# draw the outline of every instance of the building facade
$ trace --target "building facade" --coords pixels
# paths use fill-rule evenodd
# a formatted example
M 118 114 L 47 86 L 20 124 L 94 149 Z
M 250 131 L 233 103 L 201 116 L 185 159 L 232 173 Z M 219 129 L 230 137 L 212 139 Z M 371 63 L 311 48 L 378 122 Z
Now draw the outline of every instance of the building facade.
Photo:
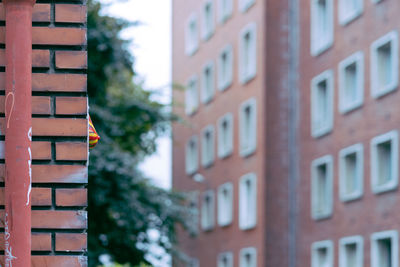
M 181 231 L 179 236 L 180 246 L 186 255 L 186 266 L 250 267 L 257 266 L 302 266 L 323 267 L 344 266 L 398 267 L 398 241 L 399 219 L 394 211 L 400 200 L 398 194 L 398 133 L 400 116 L 397 111 L 399 74 L 399 23 L 396 17 L 400 10 L 400 2 L 393 0 L 309 0 L 305 1 L 243 0 L 218 0 L 192 1 L 173 0 L 173 81 L 181 87 L 174 90 L 175 112 L 182 118 L 182 122 L 173 124 L 173 184 L 175 189 L 192 192 L 193 198 L 191 205 L 198 208 L 198 230 L 195 236 Z

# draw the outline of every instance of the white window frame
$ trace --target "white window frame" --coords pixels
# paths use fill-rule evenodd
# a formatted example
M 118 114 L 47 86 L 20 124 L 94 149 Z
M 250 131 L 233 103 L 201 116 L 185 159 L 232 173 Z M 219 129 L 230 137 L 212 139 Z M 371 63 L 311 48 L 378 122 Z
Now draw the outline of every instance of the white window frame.
M 324 267 L 333 267 L 334 265 L 334 248 L 333 241 L 329 240 L 323 240 L 325 241 L 320 241 L 312 243 L 311 248 L 311 259 L 312 263 L 311 266 L 314 267 L 323 267 L 318 264 L 318 250 L 322 249 L 326 249 L 327 252 L 328 264 L 323 266 Z
M 364 97 L 364 53 L 360 51 L 353 54 L 344 60 L 339 63 L 339 108 L 340 112 L 344 114 L 353 110 L 363 105 Z M 356 97 L 353 101 L 349 101 L 346 97 L 346 91 L 348 90 L 346 87 L 346 69 L 353 64 L 355 65 L 356 69 L 355 79 L 356 85 L 355 91 Z
M 199 47 L 199 28 L 198 17 L 196 13 L 192 13 L 186 22 L 185 27 L 185 51 L 186 55 L 190 56 L 194 55 L 197 51 Z M 195 31 L 194 36 L 192 36 L 191 27 L 192 23 L 195 23 Z
M 357 1 L 357 5 L 353 10 L 352 8 L 348 6 L 350 2 L 349 0 L 339 0 L 339 21 L 342 26 L 349 24 L 352 21 L 359 17 L 363 13 L 364 7 L 364 0 L 355 0 Z
M 227 226 L 231 224 L 233 220 L 233 184 L 229 182 L 224 184 L 223 184 L 218 187 L 218 225 L 222 227 Z M 224 194 L 225 191 L 229 193 L 226 200 Z
M 202 38 L 205 42 L 211 38 L 215 31 L 215 8 L 213 0 L 205 0 L 202 9 Z M 209 6 L 211 7 L 211 21 L 208 21 L 207 10 L 208 5 Z
M 399 83 L 399 76 L 398 72 L 399 66 L 399 48 L 398 31 L 394 30 L 381 37 L 377 40 L 373 42 L 370 48 L 371 58 L 370 68 L 371 76 L 371 96 L 374 98 L 378 98 L 391 92 L 397 90 Z M 382 87 L 378 83 L 378 75 L 379 71 L 377 50 L 383 46 L 391 42 L 391 82 Z
M 201 133 L 201 149 L 202 147 L 201 159 L 202 167 L 207 168 L 213 165 L 215 158 L 215 130 L 213 125 L 209 125 L 203 129 Z M 211 151 L 207 151 L 209 150 L 206 138 L 207 133 L 211 134 L 210 135 L 211 141 Z M 209 155 L 205 152 L 211 152 Z
M 232 84 L 233 80 L 233 49 L 232 45 L 228 44 L 223 48 L 219 54 L 218 59 L 217 69 L 218 73 L 218 90 L 220 91 L 224 91 L 229 88 Z M 224 68 L 223 63 L 223 56 L 226 52 L 227 58 L 227 70 L 226 68 L 227 73 L 226 77 L 223 77 L 223 72 Z
M 239 228 L 242 230 L 247 230 L 255 228 L 257 223 L 257 177 L 255 173 L 249 173 L 242 176 L 239 181 Z M 245 199 L 246 195 L 246 183 L 249 182 L 252 184 L 250 195 L 250 199 Z M 252 208 L 248 210 L 248 206 L 252 206 Z
M 217 123 L 218 127 L 217 129 L 218 133 L 217 139 L 218 141 L 218 157 L 221 159 L 228 157 L 233 154 L 233 137 L 234 133 L 233 129 L 234 129 L 233 115 L 232 113 L 228 113 L 223 116 L 219 118 Z M 223 125 L 226 120 L 228 127 L 227 140 L 224 140 Z
M 320 220 L 328 218 L 332 215 L 333 211 L 333 158 L 330 154 L 325 156 L 321 157 L 312 161 L 311 168 L 311 215 L 314 220 Z M 326 188 L 325 188 L 327 200 L 325 210 L 321 211 L 319 210 L 318 195 L 318 172 L 317 174 L 318 168 L 323 165 L 326 165 Z
M 239 8 L 240 12 L 244 13 L 251 7 L 255 4 L 255 0 L 239 0 Z
M 189 196 L 188 200 L 189 200 L 188 206 L 191 214 L 194 226 L 195 227 L 193 227 L 189 229 L 189 233 L 193 236 L 196 236 L 199 232 L 200 217 L 199 206 L 199 191 L 193 191 Z
M 387 133 L 374 137 L 371 141 L 371 186 L 373 193 L 377 194 L 393 190 L 398 187 L 398 161 L 399 157 L 398 156 L 399 152 L 398 145 L 398 130 L 394 130 Z M 391 180 L 383 184 L 379 185 L 378 172 L 377 160 L 378 160 L 377 146 L 388 141 L 392 142 L 391 143 L 391 168 L 390 172 L 392 175 Z
M 257 251 L 255 247 L 245 247 L 247 248 L 243 248 L 240 250 L 239 259 L 240 267 L 257 267 Z M 251 258 L 252 256 L 254 260 L 254 264 L 251 266 L 246 266 L 245 263 L 245 256 L 247 255 L 251 255 Z
M 195 114 L 197 111 L 199 107 L 199 92 L 198 87 L 199 89 L 198 79 L 197 75 L 194 75 L 188 80 L 185 92 L 185 112 L 187 116 L 191 116 Z M 192 87 L 193 83 L 195 85 Z
M 218 21 L 220 24 L 224 24 L 225 23 L 232 17 L 233 9 L 233 0 L 222 0 L 218 0 Z M 224 1 L 226 1 L 227 5 L 225 9 L 224 10 L 223 5 Z
M 234 261 L 233 257 L 233 253 L 231 252 L 223 252 L 218 255 L 217 262 L 217 267 L 233 267 L 233 261 Z M 226 259 L 227 262 L 226 265 L 222 262 Z
M 198 156 L 199 152 L 198 141 L 198 137 L 196 136 L 192 136 L 188 141 L 186 144 L 185 153 L 186 173 L 187 175 L 191 175 L 197 172 L 198 168 Z M 195 146 L 195 150 L 193 153 L 191 150 L 190 144 L 193 142 Z M 192 152 L 193 154 L 193 155 L 191 154 Z
M 349 267 L 348 264 L 346 254 L 346 247 L 349 245 L 353 245 L 353 243 L 356 247 L 356 267 L 363 267 L 364 257 L 364 241 L 362 236 L 348 236 L 350 237 L 345 237 L 340 239 L 339 242 L 339 266 L 342 267 Z
M 378 253 L 378 244 L 379 240 L 388 239 L 392 240 L 391 241 L 391 267 L 399 267 L 399 257 L 398 252 L 399 248 L 398 241 L 399 243 L 398 231 L 396 230 L 388 230 L 390 231 L 385 231 L 374 233 L 371 236 L 371 267 L 380 267 L 378 261 L 379 257 Z
M 240 154 L 243 158 L 251 155 L 256 151 L 257 143 L 257 106 L 255 98 L 251 98 L 240 105 L 239 110 L 239 138 Z M 250 127 L 246 130 L 246 108 L 250 108 L 251 112 L 250 116 Z M 246 131 L 248 131 L 249 135 L 246 141 Z
M 257 70 L 257 26 L 255 22 L 252 22 L 244 27 L 240 32 L 239 45 L 239 77 L 241 84 L 245 84 L 252 80 L 256 76 Z M 250 38 L 249 49 L 249 55 L 246 50 L 246 45 L 245 44 L 247 34 Z M 247 69 L 245 62 L 247 62 Z
M 203 193 L 202 197 L 201 216 L 201 226 L 203 231 L 210 231 L 214 229 L 215 223 L 215 194 L 213 190 L 208 190 Z M 211 203 L 210 210 L 210 214 L 207 214 L 206 200 L 209 196 Z M 207 216 L 210 215 L 210 217 Z
M 363 188 L 364 166 L 364 152 L 363 145 L 360 143 L 353 145 L 340 150 L 339 155 L 339 194 L 341 201 L 345 202 L 350 201 L 361 198 L 363 194 Z M 346 193 L 346 158 L 350 155 L 354 155 L 355 153 L 356 159 L 356 185 L 356 189 L 351 193 Z
M 215 69 L 214 62 L 211 60 L 206 63 L 203 67 L 202 72 L 201 93 L 201 99 L 203 104 L 207 104 L 207 103 L 211 102 L 215 95 Z M 211 79 L 211 88 L 208 88 L 207 80 L 206 75 L 208 69 L 210 71 Z
M 326 21 L 327 26 L 328 30 L 323 32 L 327 32 L 325 38 L 321 33 L 321 29 L 317 28 L 324 24 L 320 22 L 320 13 L 318 13 L 318 9 L 317 5 L 319 0 L 311 0 L 311 20 L 310 18 L 311 26 L 311 55 L 316 57 L 328 49 L 333 45 L 334 35 L 334 25 L 333 16 L 334 10 L 333 0 L 325 0 L 328 10 Z
M 189 258 L 187 261 L 187 262 L 186 266 L 189 267 L 200 267 L 200 264 L 198 259 L 196 258 Z
M 334 98 L 334 87 L 333 70 L 327 70 L 313 78 L 311 82 L 311 133 L 313 138 L 318 138 L 330 133 L 333 129 L 334 115 L 334 106 L 333 102 Z M 324 82 L 324 80 L 326 84 L 327 96 L 327 118 L 319 118 L 320 111 L 318 109 L 318 89 L 319 84 Z M 319 122 L 323 120 L 323 123 Z

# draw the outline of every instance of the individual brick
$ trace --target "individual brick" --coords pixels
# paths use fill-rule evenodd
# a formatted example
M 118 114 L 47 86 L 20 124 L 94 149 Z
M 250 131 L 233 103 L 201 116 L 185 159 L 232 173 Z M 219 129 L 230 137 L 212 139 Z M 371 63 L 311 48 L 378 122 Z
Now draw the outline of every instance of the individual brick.
M 38 67 L 49 68 L 50 64 L 50 51 L 48 50 L 38 50 L 36 49 L 32 51 L 32 66 L 34 67 Z M 1 67 L 5 67 L 6 61 L 5 49 L 0 49 L 0 65 Z
M 33 114 L 42 115 L 50 115 L 51 113 L 51 98 L 47 96 L 32 96 L 32 112 Z M 1 94 L 0 99 L 0 114 L 4 114 L 5 110 L 5 105 L 4 107 L 5 101 L 5 96 Z
M 76 189 L 56 189 L 56 205 L 60 207 L 64 207 L 83 206 L 87 206 L 87 189 L 83 188 L 78 188 Z
M 70 28 L 58 27 L 54 28 L 42 27 L 33 27 L 32 32 L 32 38 L 33 44 L 40 45 L 69 45 L 74 46 L 79 45 L 85 45 L 87 41 L 86 36 L 86 30 L 81 28 Z M 3 36 L 4 34 L 4 28 L 3 30 Z
M 33 12 L 32 17 L 33 22 L 50 22 L 50 4 L 35 4 L 33 8 Z M 5 11 L 4 6 L 1 2 L 0 5 L 0 21 L 4 21 L 5 19 Z
M 88 135 L 88 125 L 86 119 L 68 118 L 32 118 L 32 131 L 34 136 L 70 136 L 83 137 Z
M 59 115 L 86 115 L 87 113 L 87 98 L 85 97 L 56 97 L 56 114 Z
M 87 183 L 88 173 L 87 166 L 81 165 L 32 165 L 32 178 L 34 183 Z
M 31 197 L 32 205 L 35 206 L 51 206 L 52 204 L 52 192 L 51 188 L 40 188 L 34 187 L 36 188 L 32 188 L 32 193 Z M 5 191 L 4 187 L 0 187 L 0 205 L 5 205 Z
M 32 158 L 35 160 L 50 160 L 51 158 L 51 144 L 50 142 L 40 141 L 35 141 L 33 142 L 32 143 Z M 5 143 L 4 141 L 0 141 L 0 159 L 4 159 L 5 157 L 5 153 L 4 155 L 5 149 Z
M 86 69 L 87 67 L 87 51 L 56 51 L 55 56 L 55 58 L 56 68 L 63 69 Z
M 55 8 L 55 22 L 74 23 L 85 23 L 86 21 L 86 6 L 82 5 L 68 4 L 57 4 Z
M 33 73 L 32 76 L 32 91 L 53 92 L 86 92 L 87 88 L 87 76 L 84 74 L 59 74 L 37 73 Z M 1 80 L 0 83 L 1 86 Z
M 52 249 L 51 233 L 32 233 L 31 239 L 32 243 L 32 251 L 51 251 Z M 4 252 L 4 235 L 2 232 L 0 235 L 0 250 Z
M 56 143 L 56 160 L 60 160 L 73 161 L 71 160 L 80 161 L 86 161 L 88 157 L 88 147 L 87 143 L 79 142 L 58 142 L 60 143 Z
M 55 241 L 56 246 L 55 247 L 56 251 L 70 251 L 74 252 L 85 251 L 87 250 L 87 235 L 83 233 L 79 233 L 75 234 L 71 233 L 56 233 L 56 243 Z
M 32 228 L 37 229 L 87 229 L 87 211 L 68 211 L 70 210 L 65 211 L 45 210 L 32 210 Z

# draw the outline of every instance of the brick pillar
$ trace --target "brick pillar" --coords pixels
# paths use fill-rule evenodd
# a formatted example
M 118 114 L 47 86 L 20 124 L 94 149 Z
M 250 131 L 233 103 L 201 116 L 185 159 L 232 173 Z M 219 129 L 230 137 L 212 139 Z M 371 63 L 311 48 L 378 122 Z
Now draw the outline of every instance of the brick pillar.
M 33 184 L 32 197 L 32 267 L 77 267 L 87 266 L 86 250 L 87 246 L 87 214 L 85 210 L 87 203 L 87 191 L 86 187 L 88 175 L 87 166 L 88 149 L 87 138 L 88 134 L 87 111 L 87 83 L 86 70 L 87 66 L 86 37 L 86 8 L 83 2 L 72 0 L 70 4 L 66 0 L 61 4 L 54 0 L 49 3 L 37 3 L 34 8 L 33 19 L 33 35 L 32 114 L 33 135 L 32 152 L 33 156 L 32 173 Z M 4 27 L 0 26 L 0 191 L 1 219 L 4 218 L 4 138 L 5 126 L 4 121 L 5 59 L 4 46 L 5 40 Z M 5 21 L 4 8 L 0 2 L 0 21 Z M 0 250 L 4 250 L 4 236 L 0 235 Z M 1 256 L 0 265 L 4 266 L 4 260 Z M 0 227 L 4 228 L 3 219 L 0 223 Z

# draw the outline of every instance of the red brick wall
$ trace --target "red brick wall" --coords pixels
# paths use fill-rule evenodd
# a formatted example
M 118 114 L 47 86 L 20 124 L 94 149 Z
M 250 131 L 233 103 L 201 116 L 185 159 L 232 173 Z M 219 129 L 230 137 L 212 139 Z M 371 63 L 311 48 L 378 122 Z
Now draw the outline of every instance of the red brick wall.
M 33 22 L 33 46 L 32 107 L 33 141 L 32 145 L 33 161 L 32 171 L 33 179 L 32 204 L 32 267 L 52 266 L 63 267 L 87 266 L 86 250 L 87 246 L 86 236 L 87 216 L 85 209 L 87 205 L 87 192 L 86 185 L 88 176 L 87 165 L 88 154 L 87 135 L 87 79 L 86 75 L 87 63 L 86 40 L 86 7 L 79 1 L 66 1 L 62 4 L 55 4 L 59 1 L 52 1 L 45 3 L 38 2 L 34 7 Z M 4 26 L 0 26 L 0 131 L 4 134 L 4 106 L 5 72 Z M 0 141 L 0 185 L 4 187 L 4 141 Z M 0 25 L 4 25 L 4 6 L 0 3 Z M 0 208 L 4 208 L 4 188 L 0 188 Z M 2 234 L 0 240 L 0 250 L 4 250 Z M 0 135 L 0 140 L 4 140 L 4 135 Z M 1 222 L 0 227 L 4 227 Z M 0 264 L 3 265 L 2 258 Z

